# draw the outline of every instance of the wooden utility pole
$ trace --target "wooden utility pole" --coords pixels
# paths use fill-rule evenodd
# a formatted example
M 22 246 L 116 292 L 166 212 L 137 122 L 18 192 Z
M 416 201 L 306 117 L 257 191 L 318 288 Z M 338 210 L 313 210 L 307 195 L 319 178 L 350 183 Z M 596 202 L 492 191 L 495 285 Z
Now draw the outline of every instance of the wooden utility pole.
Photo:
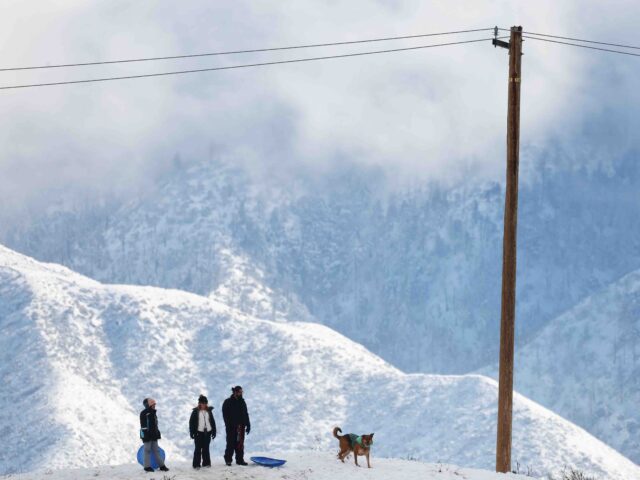
M 521 62 L 522 50 L 522 27 L 511 27 L 509 45 L 508 115 L 507 122 L 507 157 L 503 249 L 502 294 L 501 317 L 498 412 L 496 458 L 496 472 L 511 472 L 512 421 L 515 315 L 517 232 L 519 149 L 520 115 Z

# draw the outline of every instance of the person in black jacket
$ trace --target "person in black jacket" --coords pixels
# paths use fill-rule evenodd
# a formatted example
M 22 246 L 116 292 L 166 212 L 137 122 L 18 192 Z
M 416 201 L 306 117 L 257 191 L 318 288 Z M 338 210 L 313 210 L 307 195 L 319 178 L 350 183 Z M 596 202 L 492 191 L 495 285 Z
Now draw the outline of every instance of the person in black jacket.
M 216 437 L 216 426 L 212 411 L 213 407 L 208 407 L 208 400 L 206 396 L 202 395 L 198 398 L 198 406 L 192 410 L 189 422 L 190 437 L 194 440 L 195 446 L 192 466 L 195 470 L 201 468 L 201 458 L 202 460 L 202 467 L 211 467 L 211 462 L 209 448 L 211 440 Z
M 222 411 L 226 429 L 226 448 L 224 456 L 226 464 L 230 467 L 235 450 L 236 464 L 241 465 L 248 465 L 244 460 L 244 445 L 245 431 L 248 436 L 250 429 L 250 421 L 245 400 L 243 398 L 243 391 L 241 386 L 236 386 L 232 388 L 232 395 L 223 402 Z
M 154 471 L 150 464 L 150 456 L 152 451 L 156 459 L 160 470 L 165 471 L 169 470 L 165 465 L 163 459 L 161 458 L 158 446 L 158 440 L 162 437 L 158 427 L 158 423 L 156 409 L 156 401 L 151 398 L 144 398 L 143 403 L 145 408 L 140 414 L 140 423 L 141 427 L 140 434 L 144 444 L 144 470 L 150 473 Z

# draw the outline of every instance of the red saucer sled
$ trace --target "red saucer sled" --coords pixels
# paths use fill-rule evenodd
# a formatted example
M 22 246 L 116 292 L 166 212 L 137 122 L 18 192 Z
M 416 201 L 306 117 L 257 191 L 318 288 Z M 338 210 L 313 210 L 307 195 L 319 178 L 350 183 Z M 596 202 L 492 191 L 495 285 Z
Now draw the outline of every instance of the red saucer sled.
M 250 457 L 250 460 L 259 465 L 272 468 L 281 466 L 285 464 L 287 460 L 275 459 L 267 457 Z

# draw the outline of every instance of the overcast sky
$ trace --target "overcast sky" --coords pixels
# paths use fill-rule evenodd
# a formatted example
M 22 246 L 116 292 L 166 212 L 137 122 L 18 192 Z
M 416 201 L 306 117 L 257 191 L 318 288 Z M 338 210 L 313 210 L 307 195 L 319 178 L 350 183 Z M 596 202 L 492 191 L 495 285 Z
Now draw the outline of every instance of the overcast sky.
M 112 190 L 137 191 L 178 154 L 196 159 L 221 152 L 260 175 L 266 172 L 326 171 L 340 161 L 380 166 L 399 178 L 448 180 L 468 171 L 502 179 L 506 114 L 507 54 L 488 42 L 365 57 L 118 82 L 0 91 L 0 200 L 5 210 L 40 199 L 53 199 L 61 192 L 80 192 L 85 198 Z M 0 7 L 1 67 L 8 67 L 183 54 L 360 39 L 519 24 L 530 31 L 640 45 L 640 1 L 622 1 L 340 1 L 141 1 L 2 0 Z M 522 95 L 522 146 L 565 148 L 580 158 L 612 159 L 639 146 L 640 59 L 527 40 L 524 47 Z M 0 73 L 0 85 L 167 71 L 426 44 L 491 36 L 483 32 L 454 37 L 450 36 L 346 47 L 96 67 Z

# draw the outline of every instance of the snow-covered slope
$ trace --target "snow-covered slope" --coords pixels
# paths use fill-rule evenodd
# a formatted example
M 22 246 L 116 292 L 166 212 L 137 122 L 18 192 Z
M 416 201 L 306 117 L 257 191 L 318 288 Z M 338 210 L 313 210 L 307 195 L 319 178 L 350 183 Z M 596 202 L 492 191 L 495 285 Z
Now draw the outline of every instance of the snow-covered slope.
M 499 183 L 479 184 L 473 181 L 453 188 L 432 186 L 384 195 L 385 179 L 370 171 L 346 168 L 324 178 L 266 190 L 247 173 L 224 161 L 181 162 L 151 191 L 146 191 L 129 203 L 54 208 L 38 221 L 26 214 L 24 227 L 0 224 L 0 235 L 11 247 L 40 259 L 60 263 L 102 282 L 153 285 L 209 295 L 250 315 L 273 320 L 307 320 L 320 322 L 358 342 L 406 372 L 469 373 L 496 361 L 499 329 L 503 191 Z M 523 152 L 519 230 L 517 342 L 523 345 L 551 320 L 630 271 L 640 268 L 640 217 L 636 214 L 640 175 L 640 162 L 631 156 L 603 169 L 575 168 L 584 162 L 554 152 Z M 640 463 L 640 451 L 619 439 L 638 436 L 636 431 L 608 431 L 595 427 L 596 423 L 617 422 L 604 410 L 581 424 L 610 444 L 621 445 L 625 454 Z M 640 413 L 633 413 L 631 427 L 640 421 Z M 607 403 L 607 398 L 593 398 L 594 403 Z M 603 395 L 622 395 L 622 390 Z M 553 382 L 562 382 L 561 373 Z
M 343 464 L 337 461 L 332 453 L 312 451 L 291 451 L 276 454 L 277 458 L 287 458 L 286 466 L 270 469 L 251 464 L 247 467 L 227 467 L 219 461 L 214 461 L 210 470 L 194 472 L 190 464 L 172 462 L 170 472 L 166 474 L 158 473 L 166 478 L 177 478 L 181 480 L 201 480 L 205 474 L 207 478 L 232 478 L 238 480 L 314 480 L 358 479 L 377 480 L 483 480 L 525 480 L 530 477 L 511 474 L 504 475 L 482 470 L 463 468 L 447 464 L 431 464 L 415 461 L 376 458 L 372 458 L 372 469 L 356 468 L 351 457 Z M 129 480 L 133 478 L 154 478 L 146 474 L 142 474 L 138 465 L 122 465 L 120 466 L 97 466 L 92 468 L 51 470 L 47 469 L 19 476 L 20 480 L 39 480 L 45 476 L 49 480 L 93 480 L 97 477 L 112 480 Z M 12 479 L 16 477 L 0 475 L 0 479 Z
M 547 325 L 534 340 L 516 352 L 516 388 L 525 395 L 580 425 L 587 426 L 597 437 L 609 439 L 609 444 L 622 451 L 635 453 L 636 460 L 640 455 L 640 420 L 638 413 L 640 402 L 640 270 L 625 276 L 602 291 L 588 298 Z M 497 369 L 484 372 L 494 375 Z
M 186 423 L 197 394 L 206 392 L 214 406 L 219 406 L 233 384 L 242 383 L 252 416 L 252 428 L 248 448 L 268 451 L 311 448 L 331 452 L 335 447 L 330 428 L 340 424 L 345 431 L 376 432 L 375 456 L 413 458 L 491 469 L 494 459 L 496 383 L 486 377 L 404 374 L 354 342 L 321 325 L 301 322 L 282 323 L 255 319 L 211 299 L 184 292 L 147 287 L 103 285 L 57 265 L 43 264 L 0 246 L 1 355 L 0 374 L 2 378 L 0 464 L 8 470 L 130 463 L 138 446 L 136 421 L 142 397 L 152 396 L 158 400 L 163 445 L 174 462 L 188 458 L 190 447 Z M 581 429 L 519 395 L 515 395 L 514 459 L 542 473 L 572 465 L 610 479 L 640 478 L 640 468 Z M 221 453 L 218 439 L 214 445 L 215 457 Z
M 269 319 L 313 319 L 345 334 L 405 371 L 436 373 L 468 373 L 495 361 L 499 327 L 503 194 L 501 183 L 473 181 L 450 188 L 434 185 L 382 194 L 388 189 L 387 179 L 373 171 L 345 167 L 315 180 L 301 178 L 291 185 L 266 187 L 230 160 L 181 162 L 155 186 L 127 204 L 85 205 L 54 208 L 45 216 L 24 215 L 25 225 L 0 225 L 0 243 L 39 259 L 60 263 L 99 281 L 176 288 L 204 295 L 212 294 L 250 314 Z M 535 152 L 543 161 L 524 151 L 523 168 L 535 164 L 535 169 L 523 171 L 519 215 L 518 340 L 524 343 L 550 320 L 631 270 L 640 268 L 640 219 L 634 214 L 640 182 L 640 162 L 630 156 L 607 170 L 575 169 L 576 162 L 550 152 Z

